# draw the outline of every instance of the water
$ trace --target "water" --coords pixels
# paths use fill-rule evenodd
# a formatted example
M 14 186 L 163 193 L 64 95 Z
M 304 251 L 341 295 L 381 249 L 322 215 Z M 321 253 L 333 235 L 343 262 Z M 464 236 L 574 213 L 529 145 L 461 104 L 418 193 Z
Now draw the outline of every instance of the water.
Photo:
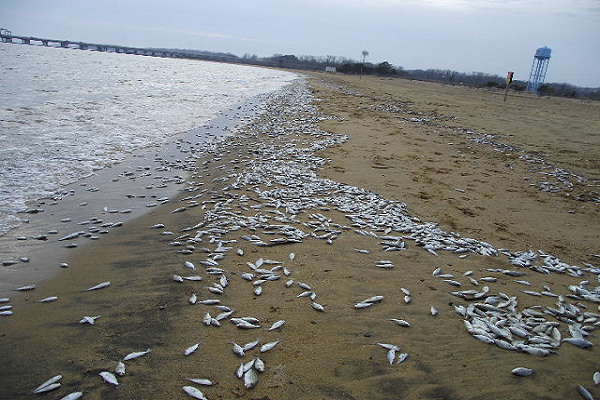
M 268 69 L 208 62 L 139 56 L 0 43 L 0 235 L 19 224 L 18 212 L 27 208 L 27 203 L 40 198 L 51 197 L 64 186 L 123 159 L 135 149 L 165 143 L 170 136 L 201 126 L 227 108 L 257 95 L 277 90 L 295 78 L 295 74 Z

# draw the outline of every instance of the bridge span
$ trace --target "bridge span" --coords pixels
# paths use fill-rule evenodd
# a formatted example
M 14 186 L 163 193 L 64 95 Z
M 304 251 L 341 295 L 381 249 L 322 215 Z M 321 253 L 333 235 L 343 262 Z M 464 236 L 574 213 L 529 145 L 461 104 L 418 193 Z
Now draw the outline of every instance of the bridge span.
M 110 45 L 64 40 L 62 40 L 14 35 L 9 31 L 5 29 L 0 29 L 0 36 L 1 42 L 6 43 L 24 44 L 51 47 L 108 52 L 121 53 L 146 56 L 161 57 L 177 58 L 196 59 L 214 61 L 232 61 L 226 57 L 220 57 L 216 56 L 175 51 L 149 48 L 143 48 L 115 45 Z

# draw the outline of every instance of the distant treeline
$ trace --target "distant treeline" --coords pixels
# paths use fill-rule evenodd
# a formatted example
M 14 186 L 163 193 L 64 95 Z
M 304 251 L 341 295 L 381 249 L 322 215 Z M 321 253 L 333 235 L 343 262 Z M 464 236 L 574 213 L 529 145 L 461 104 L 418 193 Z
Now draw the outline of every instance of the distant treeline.
M 337 72 L 348 74 L 357 74 L 385 76 L 437 82 L 475 87 L 502 88 L 506 87 L 505 77 L 479 72 L 464 73 L 450 70 L 432 69 L 423 70 L 421 69 L 409 70 L 399 66 L 394 66 L 386 61 L 376 64 L 368 62 L 362 63 L 348 58 L 330 55 L 325 56 L 297 55 L 289 55 L 275 54 L 269 57 L 259 57 L 254 54 L 244 54 L 242 58 L 230 53 L 226 53 L 179 49 L 156 49 L 160 50 L 171 50 L 203 56 L 208 60 L 212 60 L 295 69 L 324 71 L 326 67 L 335 67 Z M 586 88 L 564 83 L 547 83 L 540 86 L 539 93 L 541 95 L 600 100 L 600 88 Z M 510 84 L 510 89 L 519 92 L 525 91 L 528 81 L 515 80 Z

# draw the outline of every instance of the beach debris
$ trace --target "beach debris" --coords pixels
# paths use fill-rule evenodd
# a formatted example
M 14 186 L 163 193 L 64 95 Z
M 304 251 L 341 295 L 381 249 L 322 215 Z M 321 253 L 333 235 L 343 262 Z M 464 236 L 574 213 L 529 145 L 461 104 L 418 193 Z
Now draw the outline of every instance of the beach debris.
M 511 372 L 512 374 L 517 376 L 526 377 L 532 375 L 534 372 L 534 370 L 529 368 L 523 367 L 515 367 Z
M 108 281 L 97 284 L 85 290 L 88 291 L 92 291 L 97 290 L 108 287 L 111 283 Z
M 49 379 L 40 385 L 32 391 L 35 394 L 44 393 L 58 388 L 62 385 L 60 383 L 56 383 L 61 380 L 63 376 L 61 375 L 57 375 Z
M 96 319 L 100 318 L 100 315 L 96 315 L 98 316 L 84 316 L 79 322 L 79 324 L 86 324 L 94 325 Z
M 124 376 L 126 372 L 126 368 L 124 363 L 122 361 L 118 361 L 116 366 L 115 369 L 115 373 L 120 376 Z
M 24 286 L 14 289 L 16 291 L 27 291 L 35 289 L 36 286 L 34 285 L 28 285 Z
M 195 344 L 189 347 L 184 350 L 184 355 L 187 356 L 188 356 L 195 352 L 198 348 L 200 344 L 198 343 Z
M 73 392 L 61 398 L 60 400 L 76 400 L 80 399 L 83 395 L 83 392 Z
M 152 351 L 149 347 L 148 349 L 144 351 L 134 352 L 130 353 L 123 358 L 124 361 L 126 361 L 138 358 L 147 354 L 151 352 Z
M 113 373 L 107 371 L 103 371 L 99 373 L 99 374 L 105 382 L 112 385 L 117 386 L 119 385 L 119 383 L 116 377 Z

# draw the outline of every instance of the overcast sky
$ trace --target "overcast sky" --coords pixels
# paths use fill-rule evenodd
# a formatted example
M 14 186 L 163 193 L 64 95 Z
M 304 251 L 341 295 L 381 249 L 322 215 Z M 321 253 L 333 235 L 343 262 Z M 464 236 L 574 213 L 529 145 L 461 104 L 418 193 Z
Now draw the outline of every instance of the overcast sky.
M 545 82 L 565 82 L 588 87 L 600 87 L 600 0 L 172 0 L 0 0 L 0 27 L 10 29 L 12 34 L 142 47 L 166 47 L 228 52 L 241 56 L 246 53 L 269 57 L 273 53 L 317 56 L 334 55 L 360 60 L 363 49 L 370 51 L 367 60 L 376 63 L 384 61 L 410 69 L 450 69 L 463 72 L 483 72 L 504 76 L 509 69 L 515 72 L 515 79 L 528 80 L 536 47 L 548 46 L 553 50 Z

